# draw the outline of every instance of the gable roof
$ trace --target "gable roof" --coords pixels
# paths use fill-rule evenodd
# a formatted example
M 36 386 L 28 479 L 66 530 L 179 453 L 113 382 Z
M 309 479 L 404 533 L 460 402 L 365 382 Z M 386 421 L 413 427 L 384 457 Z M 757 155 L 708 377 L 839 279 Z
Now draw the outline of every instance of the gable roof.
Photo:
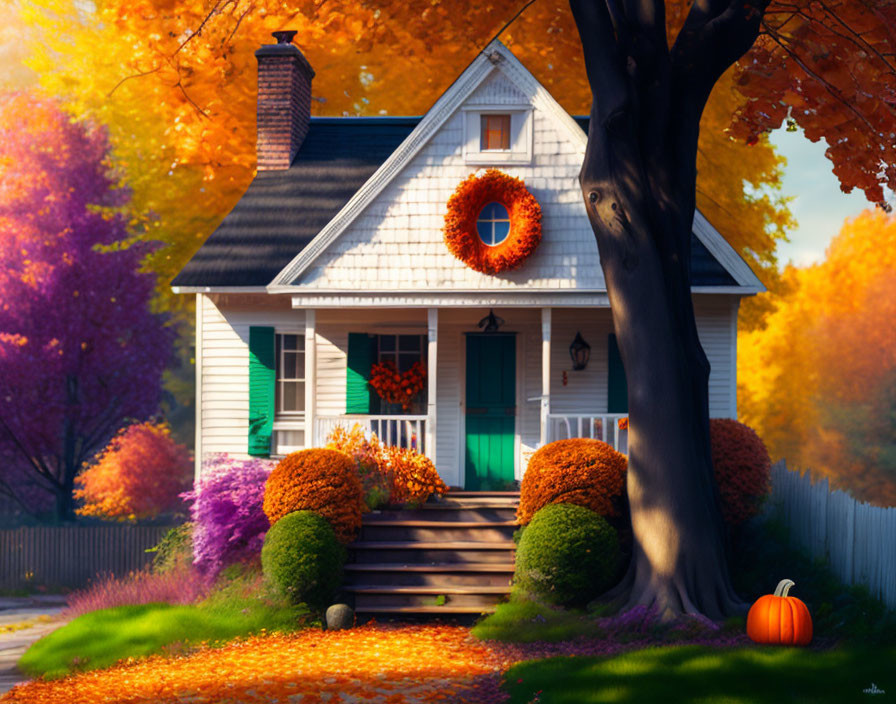
M 528 97 L 532 105 L 551 115 L 558 127 L 565 129 L 571 141 L 579 143 L 584 154 L 587 138 L 574 120 L 522 64 L 503 43 L 495 39 L 478 55 L 458 78 L 439 98 L 408 137 L 340 211 L 337 215 L 271 282 L 270 287 L 282 290 L 296 280 L 334 240 L 335 241 L 429 141 L 452 115 L 459 109 L 478 87 L 496 71 L 500 71 Z
M 217 288 L 281 291 L 296 290 L 290 284 L 351 224 L 477 88 L 498 69 L 531 97 L 533 103 L 552 117 L 584 151 L 587 140 L 588 117 L 571 117 L 498 39 L 490 43 L 423 117 L 312 118 L 309 131 L 289 170 L 259 172 L 243 197 L 172 282 L 173 287 L 190 289 Z M 692 287 L 738 287 L 746 294 L 766 290 L 747 264 L 700 213 L 696 213 L 692 237 Z
M 368 118 L 312 118 L 308 133 L 290 168 L 282 171 L 260 171 L 240 200 L 172 282 L 173 287 L 264 287 L 316 236 L 406 138 L 420 121 L 419 117 L 390 118 L 372 117 Z

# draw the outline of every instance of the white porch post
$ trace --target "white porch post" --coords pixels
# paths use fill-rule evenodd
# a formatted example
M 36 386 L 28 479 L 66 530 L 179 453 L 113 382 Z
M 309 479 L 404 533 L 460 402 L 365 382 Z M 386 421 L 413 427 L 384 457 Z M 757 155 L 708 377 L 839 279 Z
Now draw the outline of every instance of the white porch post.
M 437 401 L 437 352 L 438 330 L 438 308 L 430 308 L 427 310 L 428 318 L 427 374 L 428 387 L 427 392 L 427 415 L 425 435 L 425 454 L 436 466 L 436 423 Z
M 316 399 L 316 346 L 315 342 L 316 320 L 316 311 L 312 309 L 305 310 L 304 361 L 305 367 L 304 371 L 305 385 L 304 392 L 305 420 L 304 446 L 308 448 L 315 447 L 320 440 L 316 437 L 315 419 Z
M 550 412 L 550 380 L 551 358 L 551 308 L 545 307 L 541 309 L 542 327 L 542 383 L 540 437 L 540 445 L 546 444 L 548 437 L 548 416 Z

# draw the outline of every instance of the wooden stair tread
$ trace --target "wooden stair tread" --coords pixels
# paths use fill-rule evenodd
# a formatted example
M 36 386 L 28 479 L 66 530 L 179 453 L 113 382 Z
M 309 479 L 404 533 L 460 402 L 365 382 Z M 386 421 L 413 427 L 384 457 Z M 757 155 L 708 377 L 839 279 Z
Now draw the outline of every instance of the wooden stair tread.
M 488 528 L 518 526 L 517 522 L 513 520 L 499 521 L 450 521 L 426 520 L 415 520 L 393 519 L 377 519 L 366 521 L 364 525 L 386 526 L 391 527 L 462 528 Z
M 477 614 L 490 612 L 494 610 L 495 606 L 453 605 L 448 604 L 441 606 L 393 606 L 375 605 L 358 607 L 355 613 L 376 613 L 395 614 L 402 613 L 433 614 L 468 613 L 473 613 Z
M 519 498 L 520 494 L 520 491 L 489 491 L 485 492 L 467 491 L 462 490 L 456 491 L 451 490 L 446 494 L 442 495 L 443 498 L 458 497 L 513 497 Z
M 430 572 L 507 572 L 512 573 L 514 569 L 514 563 L 435 563 L 423 565 L 419 564 L 393 563 L 353 563 L 344 565 L 345 570 L 366 572 L 391 571 Z
M 438 587 L 407 585 L 347 585 L 344 590 L 354 592 L 372 594 L 413 594 L 436 595 L 467 594 L 509 594 L 510 586 L 442 586 Z
M 445 501 L 434 503 L 426 503 L 411 510 L 421 510 L 425 511 L 434 510 L 461 509 L 485 509 L 516 510 L 518 503 L 516 502 L 479 501 L 464 499 L 459 499 L 455 501 Z
M 359 541 L 349 544 L 349 549 L 431 549 L 454 550 L 496 550 L 500 549 L 515 550 L 517 545 L 512 541 L 448 541 L 424 542 L 410 540 L 412 541 Z

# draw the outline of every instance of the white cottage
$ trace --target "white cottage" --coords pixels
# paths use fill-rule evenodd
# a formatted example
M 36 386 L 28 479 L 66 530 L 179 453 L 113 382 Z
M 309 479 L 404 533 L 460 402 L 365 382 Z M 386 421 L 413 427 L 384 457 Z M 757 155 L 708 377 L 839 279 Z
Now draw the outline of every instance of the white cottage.
M 423 117 L 310 118 L 311 67 L 291 41 L 294 33 L 276 33 L 279 43 L 259 49 L 258 174 L 241 200 L 171 284 L 176 292 L 196 295 L 197 472 L 210 453 L 275 456 L 323 444 L 335 425 L 361 423 L 392 444 L 413 445 L 430 456 L 447 485 L 472 489 L 495 489 L 521 478 L 531 452 L 546 442 L 567 436 L 597 436 L 625 449 L 625 434 L 617 422 L 626 415 L 626 385 L 595 241 L 583 205 L 577 178 L 586 147 L 587 118 L 570 117 L 501 42 L 491 42 Z M 541 208 L 541 242 L 518 268 L 489 275 L 475 270 L 449 252 L 443 233 L 448 200 L 467 176 L 490 167 L 522 180 Z M 698 211 L 692 237 L 693 295 L 700 337 L 710 361 L 710 412 L 713 417 L 736 417 L 736 323 L 740 298 L 765 290 L 752 270 Z M 428 370 L 424 387 L 407 408 L 385 402 L 367 384 L 372 366 L 390 359 L 402 373 L 420 360 Z M 480 211 L 473 234 L 486 246 L 498 246 L 514 224 L 504 204 L 489 204 Z

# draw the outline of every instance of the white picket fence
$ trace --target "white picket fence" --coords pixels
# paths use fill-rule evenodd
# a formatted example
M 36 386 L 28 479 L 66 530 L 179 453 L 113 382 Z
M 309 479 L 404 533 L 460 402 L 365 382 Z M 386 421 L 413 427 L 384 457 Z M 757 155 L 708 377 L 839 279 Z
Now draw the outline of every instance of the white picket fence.
M 884 602 L 889 608 L 896 609 L 896 507 L 882 508 L 859 502 L 841 490 L 830 491 L 827 478 L 813 483 L 808 471 L 801 475 L 798 471 L 789 471 L 783 460 L 773 465 L 771 473 L 772 487 L 772 502 L 778 505 L 790 532 L 791 540 L 809 551 L 814 558 L 826 558 L 834 571 L 845 584 L 864 584 L 872 595 Z

